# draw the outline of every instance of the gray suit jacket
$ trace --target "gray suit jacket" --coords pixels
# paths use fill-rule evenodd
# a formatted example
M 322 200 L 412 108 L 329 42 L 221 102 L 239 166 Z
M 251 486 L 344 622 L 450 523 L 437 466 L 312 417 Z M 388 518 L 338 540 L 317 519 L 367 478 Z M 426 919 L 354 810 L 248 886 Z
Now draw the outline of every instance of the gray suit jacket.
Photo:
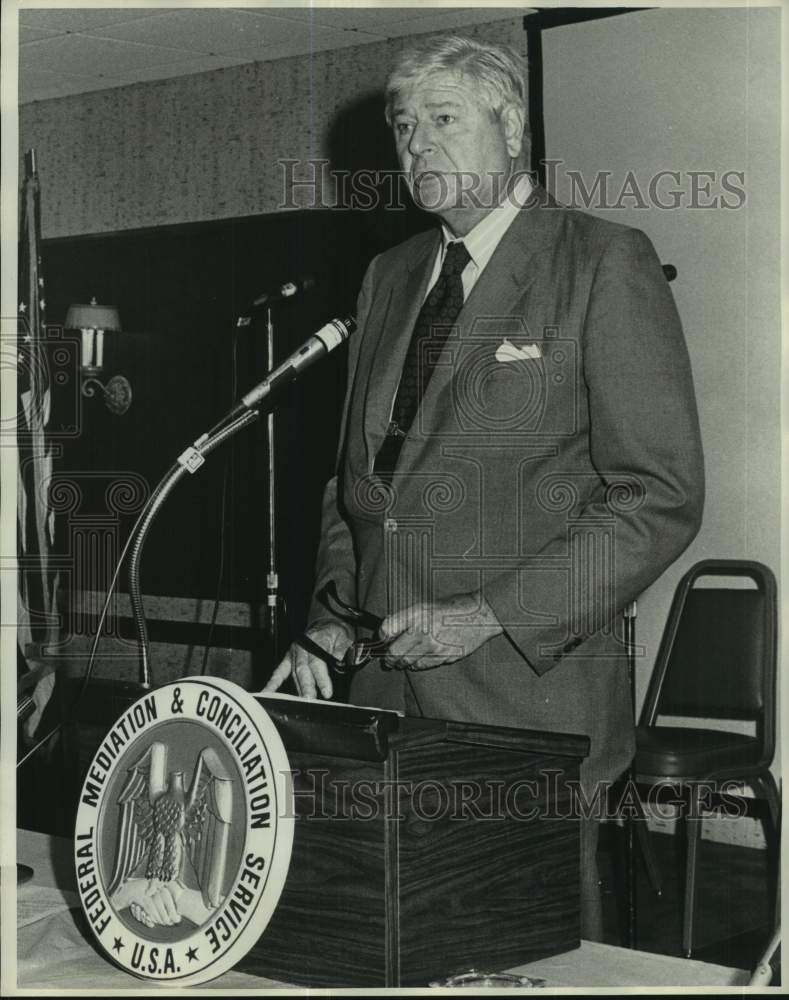
M 352 700 L 441 718 L 586 734 L 592 738 L 592 753 L 583 771 L 587 783 L 621 773 L 632 755 L 634 738 L 620 612 L 676 559 L 698 531 L 703 503 L 703 460 L 689 360 L 674 302 L 655 253 L 644 233 L 559 206 L 540 188 L 532 203 L 521 210 L 475 285 L 443 347 L 433 351 L 436 369 L 400 456 L 391 491 L 372 474 L 372 462 L 383 438 L 408 342 L 424 296 L 439 238 L 438 231 L 423 233 L 373 259 L 358 304 L 359 331 L 352 342 L 337 474 L 326 489 L 316 587 L 333 578 L 346 599 L 382 616 L 414 602 L 481 590 L 505 631 L 465 659 L 429 671 L 402 673 L 370 664 L 354 677 Z M 508 344 L 527 350 L 507 362 Z M 324 608 L 313 605 L 313 620 L 327 617 Z

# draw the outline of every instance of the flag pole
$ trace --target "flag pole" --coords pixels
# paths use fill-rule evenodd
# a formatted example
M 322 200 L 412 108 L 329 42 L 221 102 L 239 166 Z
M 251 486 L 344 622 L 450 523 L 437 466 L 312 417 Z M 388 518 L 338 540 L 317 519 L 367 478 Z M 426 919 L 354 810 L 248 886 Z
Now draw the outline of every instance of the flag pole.
M 635 856 L 635 825 L 636 819 L 631 808 L 626 818 L 626 875 L 627 897 L 627 937 L 628 947 L 634 950 L 637 946 L 637 914 Z M 636 684 L 635 661 L 635 622 L 637 614 L 637 604 L 634 600 L 624 610 L 624 633 L 627 657 L 632 719 L 636 725 Z M 630 788 L 635 787 L 636 776 L 635 755 L 628 769 L 627 778 Z
M 45 291 L 41 254 L 40 191 L 36 150 L 32 148 L 25 152 L 19 251 L 19 320 L 17 328 L 17 425 L 18 475 L 17 514 L 19 547 L 18 558 L 18 592 L 17 639 L 24 661 L 36 664 L 39 680 L 49 672 L 46 668 L 47 650 L 56 627 L 57 576 L 52 567 L 51 550 L 54 544 L 54 514 L 50 508 L 49 496 L 55 453 L 47 428 L 50 419 L 51 389 L 48 360 L 45 348 Z M 27 725 L 28 734 L 40 719 L 35 714 Z

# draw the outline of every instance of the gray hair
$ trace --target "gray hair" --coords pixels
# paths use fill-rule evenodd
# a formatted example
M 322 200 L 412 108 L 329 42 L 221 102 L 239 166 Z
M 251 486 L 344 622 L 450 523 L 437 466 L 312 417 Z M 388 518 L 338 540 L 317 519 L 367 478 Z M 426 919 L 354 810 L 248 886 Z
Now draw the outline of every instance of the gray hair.
M 517 104 L 527 119 L 526 59 L 511 47 L 492 43 L 481 43 L 467 36 L 433 36 L 410 47 L 399 56 L 389 76 L 386 86 L 386 120 L 391 126 L 394 101 L 397 95 L 404 87 L 433 72 L 451 70 L 467 77 L 474 83 L 484 102 L 495 115 L 499 115 L 506 104 Z

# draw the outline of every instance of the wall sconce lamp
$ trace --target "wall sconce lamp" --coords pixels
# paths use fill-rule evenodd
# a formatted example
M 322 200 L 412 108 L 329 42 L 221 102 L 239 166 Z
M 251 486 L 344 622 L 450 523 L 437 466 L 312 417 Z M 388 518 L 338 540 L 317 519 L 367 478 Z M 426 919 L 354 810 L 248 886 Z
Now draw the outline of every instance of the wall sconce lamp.
M 84 397 L 94 397 L 97 386 L 102 392 L 107 409 L 118 415 L 124 414 L 129 408 L 132 400 L 132 390 L 128 379 L 122 375 L 115 375 L 105 384 L 101 382 L 99 377 L 103 371 L 104 333 L 122 331 L 117 307 L 98 305 L 94 296 L 89 304 L 73 304 L 69 306 L 65 322 L 66 329 L 81 330 L 81 392 Z

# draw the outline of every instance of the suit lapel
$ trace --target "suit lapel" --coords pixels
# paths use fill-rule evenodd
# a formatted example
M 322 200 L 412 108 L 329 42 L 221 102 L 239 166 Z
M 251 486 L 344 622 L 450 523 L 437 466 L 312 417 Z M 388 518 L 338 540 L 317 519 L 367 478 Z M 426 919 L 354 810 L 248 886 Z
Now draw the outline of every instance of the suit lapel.
M 522 310 L 516 308 L 548 262 L 548 252 L 555 238 L 556 227 L 561 213 L 550 210 L 557 205 L 542 188 L 536 188 L 531 200 L 520 211 L 502 238 L 482 274 L 477 281 L 456 320 L 455 331 L 451 334 L 438 359 L 438 366 L 432 377 L 412 428 L 418 433 L 420 425 L 428 429 L 434 427 L 442 391 L 451 381 L 455 373 L 459 347 L 463 340 L 473 335 L 475 320 L 521 315 Z
M 542 188 L 536 188 L 530 201 L 519 212 L 503 236 L 482 274 L 474 286 L 458 317 L 458 325 L 461 336 L 470 334 L 476 317 L 508 317 L 519 300 L 525 296 L 545 262 L 545 254 L 553 241 L 559 213 L 550 211 L 556 204 Z
M 475 284 L 456 321 L 456 329 L 444 347 L 412 428 L 412 435 L 419 436 L 419 426 L 431 427 L 435 425 L 442 390 L 449 384 L 455 372 L 453 363 L 459 343 L 473 334 L 474 320 L 481 317 L 507 317 L 515 314 L 515 308 L 546 264 L 547 252 L 553 242 L 561 212 L 551 211 L 558 204 L 539 186 L 530 200 L 520 211 L 504 235 L 482 274 Z M 383 440 L 413 328 L 424 299 L 440 239 L 440 230 L 426 232 L 415 246 L 410 242 L 388 267 L 386 302 L 376 338 L 367 351 L 367 370 L 359 383 L 366 385 L 363 416 L 366 466 L 369 470 Z M 409 450 L 406 446 L 401 454 L 398 470 L 407 467 Z

